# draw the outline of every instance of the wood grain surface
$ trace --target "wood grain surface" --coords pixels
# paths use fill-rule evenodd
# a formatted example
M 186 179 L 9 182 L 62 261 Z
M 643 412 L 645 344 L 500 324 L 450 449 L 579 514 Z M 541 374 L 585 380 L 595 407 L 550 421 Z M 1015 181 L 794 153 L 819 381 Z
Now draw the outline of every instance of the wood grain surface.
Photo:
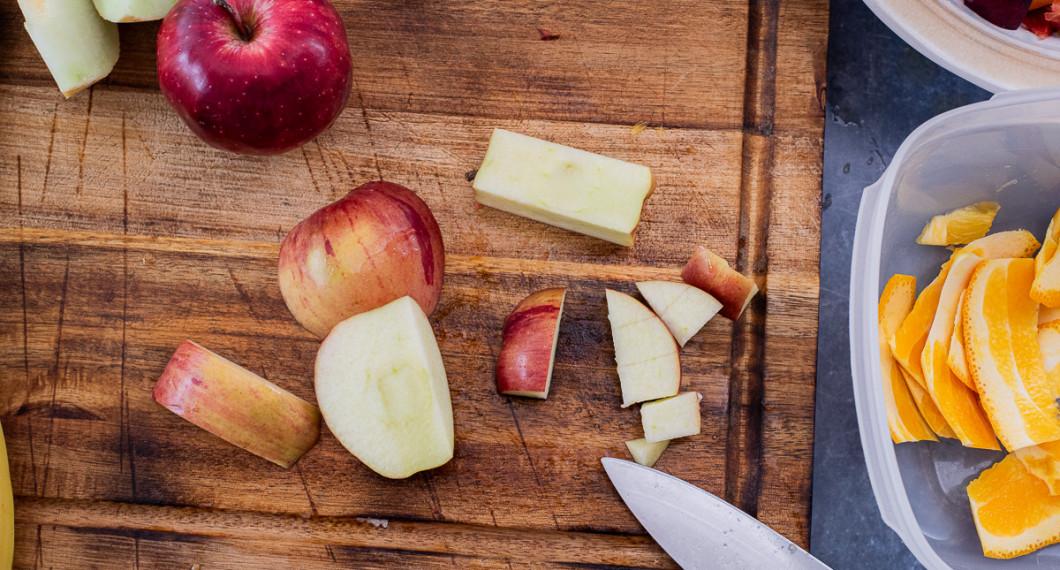
M 355 91 L 335 127 L 302 148 L 271 159 L 237 156 L 205 146 L 188 131 L 158 91 L 154 57 L 155 23 L 121 25 L 122 58 L 109 78 L 70 100 L 62 99 L 24 30 L 15 2 L 0 3 L 0 420 L 8 440 L 17 517 L 16 568 L 178 568 L 473 567 L 674 566 L 626 509 L 598 463 L 602 456 L 628 457 L 623 442 L 641 434 L 636 410 L 622 410 L 603 293 L 605 286 L 635 294 L 635 279 L 676 279 L 696 245 L 704 244 L 756 279 L 762 291 L 737 323 L 716 318 L 682 350 L 683 388 L 703 393 L 703 434 L 672 443 L 656 467 L 720 495 L 805 547 L 809 542 L 827 1 L 671 2 L 435 2 L 338 0 L 354 56 Z M 361 183 L 381 178 L 406 185 L 428 202 L 441 225 L 447 253 L 445 285 L 432 321 L 449 375 L 457 436 L 454 460 L 442 467 L 401 481 L 384 480 L 363 466 L 325 429 L 319 444 L 288 471 L 231 446 L 160 407 L 150 391 L 178 343 L 189 338 L 312 401 L 312 369 L 318 340 L 295 323 L 278 292 L 276 265 L 279 242 L 298 221 Z M 464 173 L 477 167 L 496 126 L 650 166 L 658 179 L 630 249 L 477 206 Z M 492 376 L 504 317 L 525 294 L 552 286 L 569 286 L 551 394 L 546 402 L 498 396 Z M 540 42 L 539 27 L 561 36 Z

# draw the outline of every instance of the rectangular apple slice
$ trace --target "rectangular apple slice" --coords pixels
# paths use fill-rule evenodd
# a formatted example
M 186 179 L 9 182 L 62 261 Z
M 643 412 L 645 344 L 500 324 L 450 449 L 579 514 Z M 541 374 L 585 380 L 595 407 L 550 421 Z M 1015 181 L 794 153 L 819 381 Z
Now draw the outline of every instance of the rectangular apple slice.
M 609 320 L 611 328 L 624 408 L 636 403 L 675 395 L 679 392 L 681 374 L 678 348 L 674 339 L 665 325 L 651 310 L 629 295 L 608 289 L 606 293 Z
M 687 283 L 705 291 L 722 303 L 721 316 L 736 321 L 759 290 L 754 281 L 731 268 L 726 260 L 715 254 L 703 246 L 699 246 L 682 271 L 682 279 Z
M 650 443 L 643 438 L 625 442 L 626 446 L 636 463 L 649 467 L 653 466 L 668 446 L 669 440 Z
M 533 293 L 521 301 L 505 320 L 502 336 L 502 346 L 496 366 L 496 380 L 500 394 L 546 399 L 548 395 L 559 333 L 559 329 L 566 292 L 566 288 L 551 288 Z
M 651 171 L 646 167 L 603 156 L 500 129 L 494 129 L 485 157 L 472 184 L 480 204 L 625 246 L 633 246 L 633 233 L 639 221 L 644 202 L 654 189 L 655 183 Z
M 453 457 L 454 447 L 453 415 L 447 378 L 439 349 L 428 319 L 418 303 L 408 295 L 375 309 L 353 316 L 336 325 L 321 344 L 316 358 L 315 379 L 317 398 L 327 426 L 344 446 L 374 472 L 389 478 L 406 478 L 417 472 L 443 465 Z
M 63 95 L 69 97 L 108 75 L 119 57 L 119 42 L 117 25 L 100 17 L 91 0 L 17 0 L 25 19 L 25 27 Z
M 172 7 L 176 4 L 176 0 L 93 0 L 97 11 L 107 21 L 119 23 L 137 22 L 159 20 L 165 17 Z
M 659 281 L 636 282 L 638 289 L 650 306 L 665 324 L 681 347 L 693 336 L 716 314 L 722 309 L 722 303 L 706 292 L 696 287 L 683 283 Z
M 320 426 L 320 411 L 316 406 L 191 341 L 186 341 L 178 347 L 155 386 L 153 396 L 158 403 L 192 423 L 233 444 L 286 468 L 293 464 L 318 441 Z
M 937 437 L 922 416 L 910 392 L 900 367 L 894 359 L 887 341 L 912 309 L 916 295 L 916 277 L 900 274 L 896 274 L 889 279 L 880 298 L 878 306 L 878 326 L 884 395 L 891 438 L 896 443 L 926 440 L 936 441 Z
M 700 403 L 702 396 L 696 392 L 685 392 L 677 395 L 659 400 L 644 403 L 640 410 L 646 443 L 654 443 L 699 434 L 701 429 Z

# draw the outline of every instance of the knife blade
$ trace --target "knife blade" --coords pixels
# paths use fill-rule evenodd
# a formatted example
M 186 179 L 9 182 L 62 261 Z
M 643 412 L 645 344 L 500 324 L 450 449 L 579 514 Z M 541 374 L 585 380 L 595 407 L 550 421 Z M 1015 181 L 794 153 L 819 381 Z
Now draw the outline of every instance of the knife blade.
M 602 458 L 602 463 L 608 476 L 626 504 L 655 541 L 685 570 L 729 568 L 781 570 L 829 569 L 826 565 L 789 540 L 730 504 L 710 493 L 675 477 L 629 461 L 613 458 Z

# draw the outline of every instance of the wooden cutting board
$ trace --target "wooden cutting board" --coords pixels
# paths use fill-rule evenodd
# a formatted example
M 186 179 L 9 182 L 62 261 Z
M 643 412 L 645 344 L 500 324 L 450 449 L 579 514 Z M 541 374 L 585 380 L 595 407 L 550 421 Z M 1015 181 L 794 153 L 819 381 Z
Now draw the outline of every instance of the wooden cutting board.
M 67 101 L 59 94 L 26 34 L 15 2 L 0 3 L 0 420 L 8 438 L 17 515 L 16 567 L 61 568 L 257 568 L 616 565 L 673 567 L 624 506 L 598 464 L 602 456 L 628 457 L 623 441 L 641 436 L 637 410 L 622 410 L 603 293 L 606 286 L 635 294 L 634 280 L 677 278 L 696 245 L 704 244 L 756 279 L 763 292 L 736 324 L 717 317 L 682 350 L 683 388 L 703 393 L 703 433 L 672 444 L 656 466 L 731 501 L 803 546 L 808 544 L 817 316 L 821 168 L 827 1 L 507 2 L 339 1 L 355 60 L 355 87 L 347 109 L 332 129 L 301 149 L 273 158 L 240 157 L 207 147 L 190 133 L 158 92 L 153 52 L 157 23 L 122 25 L 122 57 L 110 78 Z M 379 177 L 408 186 L 430 204 L 442 228 L 448 258 L 442 299 L 432 318 L 450 380 L 457 438 L 452 462 L 402 481 L 384 480 L 357 462 L 326 429 L 319 444 L 288 471 L 231 446 L 166 411 L 151 399 L 151 389 L 177 344 L 190 338 L 309 400 L 313 398 L 312 371 L 318 340 L 296 324 L 281 299 L 275 274 L 279 242 L 300 219 L 362 183 Z M 465 173 L 478 167 L 495 126 L 651 166 L 659 187 L 647 202 L 634 247 L 625 248 L 476 205 Z M 503 318 L 525 294 L 553 285 L 569 287 L 551 394 L 546 402 L 498 396 L 492 378 Z M 561 37 L 541 42 L 539 27 Z

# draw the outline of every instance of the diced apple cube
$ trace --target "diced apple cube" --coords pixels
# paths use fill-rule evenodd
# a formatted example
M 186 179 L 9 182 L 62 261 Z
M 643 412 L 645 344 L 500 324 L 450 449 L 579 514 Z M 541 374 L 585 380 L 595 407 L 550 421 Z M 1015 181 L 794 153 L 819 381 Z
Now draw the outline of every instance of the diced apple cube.
M 698 392 L 685 392 L 675 396 L 646 403 L 641 406 L 641 416 L 646 442 L 653 443 L 698 434 L 701 428 L 700 409 L 699 404 L 702 398 Z
M 625 246 L 633 245 L 633 233 L 639 221 L 644 202 L 654 189 L 654 179 L 649 168 L 500 129 L 495 129 L 486 154 L 473 182 L 478 203 Z
M 644 438 L 637 439 L 625 442 L 627 448 L 634 459 L 638 464 L 651 467 L 655 464 L 661 455 L 669 445 L 669 440 L 650 443 Z
M 25 19 L 25 27 L 62 93 L 68 97 L 98 81 L 109 73 L 118 59 L 119 45 L 117 25 L 100 17 L 91 0 L 17 0 Z

